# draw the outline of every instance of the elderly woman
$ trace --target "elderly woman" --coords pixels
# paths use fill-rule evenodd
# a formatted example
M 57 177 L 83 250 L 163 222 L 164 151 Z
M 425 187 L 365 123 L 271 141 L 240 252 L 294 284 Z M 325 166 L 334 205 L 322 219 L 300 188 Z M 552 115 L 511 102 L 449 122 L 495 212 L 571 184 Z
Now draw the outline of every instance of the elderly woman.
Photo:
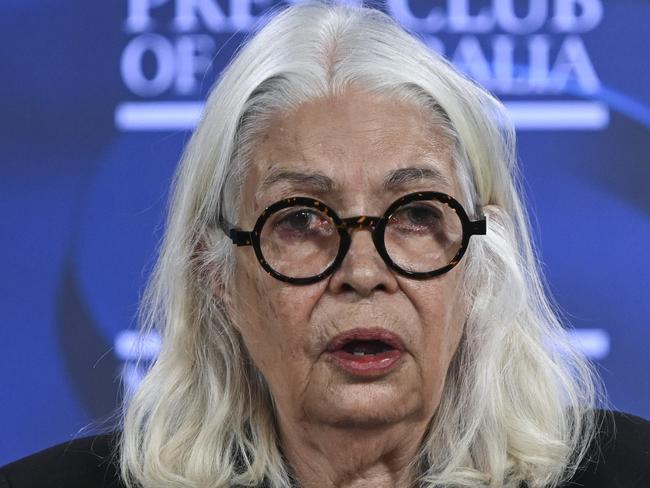
M 205 112 L 179 167 L 164 245 L 144 303 L 144 331 L 158 327 L 163 337 L 161 353 L 127 406 L 121 432 L 62 446 L 6 467 L 7 486 L 163 487 L 467 487 L 650 486 L 650 428 L 643 420 L 594 410 L 598 389 L 591 367 L 572 347 L 544 292 L 516 179 L 514 132 L 501 104 L 377 10 L 310 3 L 286 9 L 259 32 L 228 67 L 207 100 Z

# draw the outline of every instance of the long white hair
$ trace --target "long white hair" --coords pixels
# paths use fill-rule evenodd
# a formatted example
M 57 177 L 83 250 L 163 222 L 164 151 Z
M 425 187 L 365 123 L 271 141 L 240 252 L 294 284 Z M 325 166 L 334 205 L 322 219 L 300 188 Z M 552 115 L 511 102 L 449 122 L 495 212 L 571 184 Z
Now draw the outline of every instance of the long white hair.
M 548 297 L 541 278 L 518 182 L 514 130 L 501 104 L 378 10 L 320 3 L 291 6 L 269 21 L 239 52 L 211 91 L 201 120 L 186 149 L 176 175 L 165 237 L 155 269 L 142 303 L 142 331 L 158 330 L 162 338 L 162 351 L 125 407 L 119 451 L 122 476 L 127 485 L 147 488 L 256 486 L 291 487 L 292 476 L 279 445 L 272 397 L 215 289 L 229 286 L 235 269 L 232 245 L 219 225 L 219 215 L 237 223 L 240 190 L 251 149 L 273 114 L 290 111 L 306 101 L 341 93 L 351 86 L 425 107 L 453 144 L 455 169 L 462 188 L 462 202 L 474 217 L 484 213 L 488 222 L 487 235 L 472 240 L 466 257 L 463 285 L 467 316 L 463 338 L 447 374 L 444 393 L 410 469 L 419 487 L 517 487 L 524 481 L 530 488 L 556 486 L 575 471 L 596 429 L 593 410 L 600 385 L 590 365 L 572 346 Z

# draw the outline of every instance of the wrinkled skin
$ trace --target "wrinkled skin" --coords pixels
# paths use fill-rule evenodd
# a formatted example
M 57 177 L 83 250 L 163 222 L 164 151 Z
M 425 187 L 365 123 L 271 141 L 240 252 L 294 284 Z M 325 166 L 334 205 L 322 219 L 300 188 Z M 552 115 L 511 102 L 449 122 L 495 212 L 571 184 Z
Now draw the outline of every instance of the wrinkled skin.
M 411 480 L 405 466 L 412 460 L 440 400 L 446 374 L 461 337 L 466 312 L 458 291 L 464 262 L 444 275 L 423 281 L 406 278 L 389 269 L 378 254 L 367 231 L 355 231 L 350 249 L 340 268 L 323 281 L 303 287 L 278 281 L 262 270 L 250 246 L 236 249 L 237 270 L 235 282 L 225 297 L 252 358 L 266 380 L 277 404 L 281 447 L 303 487 L 385 487 L 408 486 Z M 287 196 L 306 195 L 322 200 L 344 218 L 355 215 L 382 215 L 388 205 L 403 194 L 421 190 L 438 190 L 459 198 L 460 193 L 451 158 L 451 145 L 425 112 L 414 106 L 351 88 L 337 98 L 318 99 L 300 106 L 296 111 L 274 118 L 256 146 L 243 190 L 240 227 L 251 230 L 262 208 Z M 382 327 L 399 335 L 407 349 L 399 365 L 382 378 L 362 380 L 338 368 L 324 349 L 335 334 L 358 327 Z M 272 168 L 323 173 L 334 181 L 335 189 L 324 195 L 282 180 L 261 191 L 260 184 Z M 408 182 L 388 193 L 381 187 L 389 170 L 406 167 L 434 167 L 446 177 L 446 182 L 423 179 Z

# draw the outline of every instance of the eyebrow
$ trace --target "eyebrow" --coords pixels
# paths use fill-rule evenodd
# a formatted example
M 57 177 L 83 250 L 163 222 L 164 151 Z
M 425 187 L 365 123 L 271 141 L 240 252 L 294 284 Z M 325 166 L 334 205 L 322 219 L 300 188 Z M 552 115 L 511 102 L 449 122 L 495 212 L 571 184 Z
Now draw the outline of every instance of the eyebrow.
M 279 183 L 283 183 L 301 187 L 313 192 L 322 194 L 331 192 L 337 187 L 336 182 L 323 173 L 307 170 L 295 170 L 284 168 L 272 168 L 265 176 L 256 193 L 258 196 L 271 187 Z
M 433 167 L 427 166 L 419 166 L 417 167 L 411 167 L 401 168 L 391 171 L 385 180 L 383 185 L 384 191 L 393 191 L 409 184 L 428 181 L 433 183 L 437 186 L 444 186 L 448 188 L 452 186 L 448 178 L 439 170 Z
M 284 168 L 272 168 L 265 176 L 256 193 L 258 197 L 265 191 L 276 184 L 283 183 L 298 187 L 314 193 L 325 194 L 336 190 L 338 186 L 336 182 L 328 176 L 322 173 L 305 169 L 299 170 Z M 409 184 L 426 182 L 430 182 L 438 186 L 452 187 L 450 181 L 440 170 L 430 166 L 411 166 L 413 167 L 400 168 L 390 171 L 382 184 L 384 191 L 395 191 Z

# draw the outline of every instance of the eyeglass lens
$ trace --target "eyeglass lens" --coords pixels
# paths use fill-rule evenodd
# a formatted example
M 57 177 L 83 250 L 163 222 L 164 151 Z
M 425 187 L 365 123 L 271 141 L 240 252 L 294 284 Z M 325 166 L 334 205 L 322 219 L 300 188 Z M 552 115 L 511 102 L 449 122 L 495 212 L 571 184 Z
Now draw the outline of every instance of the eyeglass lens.
M 339 250 L 340 242 L 340 236 L 332 219 L 318 209 L 299 206 L 293 206 L 281 210 L 269 216 L 260 234 L 260 247 L 263 255 L 269 266 L 282 275 L 293 278 L 303 278 L 317 275 L 325 270 L 334 260 Z
M 316 208 L 301 206 L 283 208 L 269 216 L 261 230 L 260 237 L 260 249 L 269 266 L 282 275 L 292 278 L 308 278 L 324 272 L 334 261 L 339 253 L 341 237 L 333 219 L 324 212 Z M 392 261 L 401 269 L 412 272 L 430 272 L 444 267 L 450 263 L 461 247 L 463 238 L 462 221 L 454 209 L 436 200 L 411 201 L 395 209 L 387 219 L 384 234 L 385 248 Z
M 418 272 L 430 272 L 441 268 L 450 263 L 462 245 L 463 233 L 463 228 L 461 220 L 455 210 L 443 203 L 434 200 L 412 202 L 396 209 L 391 215 L 388 220 L 384 235 L 384 240 L 387 253 L 398 267 L 407 271 Z

